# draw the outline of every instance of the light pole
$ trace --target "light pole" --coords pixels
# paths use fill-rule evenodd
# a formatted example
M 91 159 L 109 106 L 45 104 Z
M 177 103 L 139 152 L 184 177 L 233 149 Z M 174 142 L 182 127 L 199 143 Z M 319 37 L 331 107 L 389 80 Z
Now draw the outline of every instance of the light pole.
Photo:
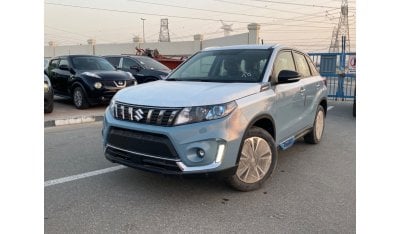
M 142 20 L 143 28 L 143 42 L 145 42 L 145 38 L 144 25 L 144 21 L 147 20 L 143 18 L 139 18 Z

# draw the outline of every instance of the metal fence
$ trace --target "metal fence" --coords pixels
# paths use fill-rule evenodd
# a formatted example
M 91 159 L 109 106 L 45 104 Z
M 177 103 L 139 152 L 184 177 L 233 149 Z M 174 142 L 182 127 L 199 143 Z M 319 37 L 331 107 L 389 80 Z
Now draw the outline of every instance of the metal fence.
M 326 77 L 328 86 L 328 95 L 329 99 L 346 101 L 347 100 L 353 100 L 355 96 L 356 78 L 356 73 L 355 69 L 353 71 L 353 67 L 355 68 L 355 57 L 356 53 L 308 53 L 319 71 L 322 77 Z

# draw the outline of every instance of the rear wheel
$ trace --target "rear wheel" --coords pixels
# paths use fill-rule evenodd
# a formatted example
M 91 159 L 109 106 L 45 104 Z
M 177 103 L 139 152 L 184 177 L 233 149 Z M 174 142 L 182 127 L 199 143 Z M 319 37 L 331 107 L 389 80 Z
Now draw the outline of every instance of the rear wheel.
M 73 93 L 73 99 L 74 105 L 75 105 L 77 109 L 85 109 L 89 107 L 89 103 L 88 102 L 85 94 L 81 87 L 75 87 Z
M 277 151 L 274 140 L 270 134 L 263 129 L 256 127 L 251 127 L 244 136 L 241 149 L 239 155 L 240 159 L 238 167 L 234 175 L 228 178 L 228 183 L 234 188 L 241 191 L 249 191 L 259 189 L 263 183 L 272 173 L 276 166 L 277 160 Z
M 325 125 L 325 113 L 324 108 L 320 105 L 319 107 L 318 105 L 316 116 L 314 122 L 313 128 L 312 128 L 311 132 L 304 136 L 305 143 L 306 142 L 312 144 L 318 144 L 320 141 L 322 137 Z

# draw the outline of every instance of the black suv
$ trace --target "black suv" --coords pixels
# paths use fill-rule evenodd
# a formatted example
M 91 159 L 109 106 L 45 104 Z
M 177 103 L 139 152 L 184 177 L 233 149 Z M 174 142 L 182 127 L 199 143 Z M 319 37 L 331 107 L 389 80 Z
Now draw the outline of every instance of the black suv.
M 133 56 L 115 55 L 109 56 L 104 56 L 111 64 L 118 69 L 131 73 L 135 77 L 139 84 L 158 80 L 165 79 L 166 77 L 171 71 L 169 68 L 157 61 L 149 57 L 145 56 Z
M 114 66 L 105 59 L 99 56 L 83 55 L 70 55 L 66 56 L 61 56 L 51 59 L 46 70 L 54 90 L 54 93 L 58 95 L 72 97 L 75 106 L 79 109 L 83 109 L 87 108 L 91 105 L 109 102 L 116 92 L 125 87 L 137 84 L 136 80 L 130 73 L 116 70 Z

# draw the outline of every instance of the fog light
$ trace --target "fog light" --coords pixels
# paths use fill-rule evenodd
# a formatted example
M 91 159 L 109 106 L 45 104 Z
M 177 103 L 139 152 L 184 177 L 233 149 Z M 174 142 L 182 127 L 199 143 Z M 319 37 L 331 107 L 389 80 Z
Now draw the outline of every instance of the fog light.
M 205 154 L 204 150 L 200 149 L 198 149 L 197 152 L 197 156 L 201 158 L 202 158 L 206 155 Z
M 97 81 L 94 85 L 94 86 L 96 89 L 100 89 L 102 87 L 102 83 L 98 82 Z

